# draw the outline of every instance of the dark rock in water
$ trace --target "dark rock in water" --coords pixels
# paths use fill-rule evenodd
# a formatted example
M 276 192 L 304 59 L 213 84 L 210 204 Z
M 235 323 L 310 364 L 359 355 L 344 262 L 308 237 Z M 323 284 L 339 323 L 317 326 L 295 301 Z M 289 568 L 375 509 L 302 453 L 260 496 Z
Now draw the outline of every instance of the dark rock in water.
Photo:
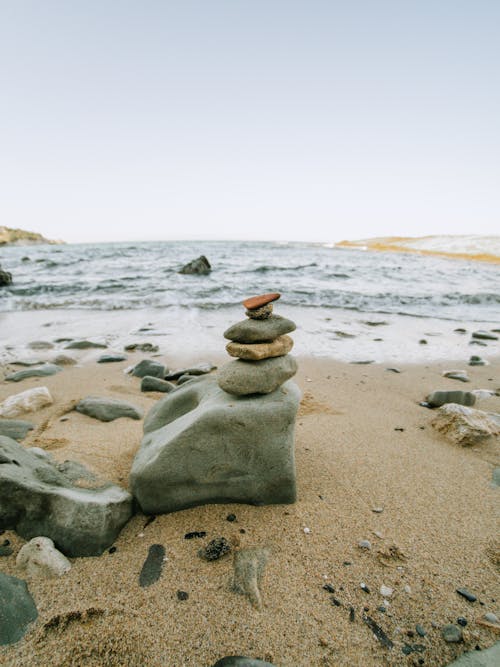
M 205 275 L 209 274 L 211 270 L 211 266 L 207 258 L 203 254 L 199 257 L 191 261 L 185 265 L 180 269 L 178 273 L 183 274 Z
M 184 375 L 199 376 L 207 374 L 218 367 L 209 362 L 205 362 L 207 363 L 202 363 L 194 367 L 191 367 L 178 370 L 174 372 L 168 373 L 165 377 L 166 380 L 175 381 Z
M 38 613 L 33 599 L 29 591 L 25 581 L 5 574 L 0 571 L 0 645 L 6 645 L 14 643 L 20 640 L 25 634 L 30 623 L 37 619 Z
M 12 282 L 12 274 L 3 270 L 2 269 L 0 265 L 0 287 L 10 285 Z
M 8 437 L 18 441 L 23 440 L 29 431 L 34 429 L 34 425 L 28 421 L 11 419 L 0 419 L 0 435 Z
M 143 376 L 141 383 L 141 388 L 140 386 L 142 392 L 153 392 L 151 391 L 159 392 L 168 393 L 175 389 L 175 385 L 169 382 L 164 380 L 157 377 L 147 376 Z
M 283 356 L 270 358 L 252 362 L 239 359 L 231 361 L 221 367 L 218 372 L 217 380 L 219 387 L 230 394 L 238 396 L 245 396 L 255 394 L 268 394 L 276 390 L 285 382 L 295 375 L 297 371 L 297 363 L 294 357 L 288 354 Z
M 346 339 L 355 338 L 356 336 L 357 335 L 353 334 L 339 330 L 337 330 L 334 332 L 339 338 L 343 339 L 342 338 Z
M 107 348 L 107 344 L 97 343 L 86 340 L 80 340 L 76 341 L 73 341 L 65 345 L 65 349 L 91 349 L 95 348 L 99 349 L 103 349 Z
M 75 408 L 76 411 L 104 422 L 109 422 L 122 417 L 127 417 L 133 419 L 142 419 L 143 415 L 143 411 L 131 404 L 121 400 L 105 397 L 87 397 L 79 402 Z
M 205 547 L 198 552 L 200 557 L 206 560 L 210 561 L 217 560 L 223 556 L 230 553 L 231 549 L 231 546 L 227 540 L 223 537 L 219 537 L 214 539 Z
M 288 319 L 277 315 L 272 315 L 264 320 L 247 319 L 239 322 L 227 329 L 224 333 L 224 337 L 235 342 L 243 343 L 247 344 L 263 342 L 272 342 L 279 336 L 292 332 L 296 329 L 295 323 Z
M 493 333 L 487 331 L 481 330 L 477 330 L 479 331 L 474 331 L 472 334 L 472 338 L 482 340 L 499 340 L 498 336 Z
M 28 540 L 41 535 L 49 537 L 67 557 L 98 556 L 112 544 L 132 513 L 132 497 L 128 492 L 113 484 L 107 483 L 85 489 L 72 483 L 72 475 L 63 473 L 49 457 L 40 456 L 9 438 L 0 435 L 0 455 L 9 462 L 0 465 L 0 529 L 13 529 L 22 537 Z
M 212 667 L 275 667 L 273 664 L 259 659 L 255 659 L 243 656 L 227 656 L 218 660 Z
M 450 625 L 445 625 L 442 629 L 441 633 L 444 640 L 449 643 L 457 643 L 462 641 L 462 630 L 458 627 L 452 624 L 448 624 Z
M 427 345 L 428 343 L 429 342 L 425 339 L 420 339 L 419 342 L 419 344 L 423 345 Z
M 126 355 L 118 354 L 104 354 L 98 358 L 97 363 L 111 363 L 124 361 L 128 358 L 127 357 Z
M 139 377 L 141 378 L 147 376 L 159 378 L 163 379 L 167 371 L 164 365 L 158 362 L 153 360 L 143 359 L 135 365 L 131 372 L 132 376 Z
M 28 344 L 28 347 L 33 350 L 44 350 L 53 349 L 54 347 L 53 343 L 46 341 L 33 341 Z
M 366 325 L 374 327 L 377 326 L 387 325 L 390 324 L 386 321 L 363 321 L 362 323 Z
M 147 353 L 149 352 L 152 353 L 159 351 L 159 346 L 147 342 L 145 343 L 134 343 L 126 345 L 124 348 L 125 351 L 139 351 Z
M 464 588 L 460 588 L 455 591 L 461 596 L 468 600 L 470 602 L 474 602 L 478 599 L 477 598 L 476 596 L 472 594 Z
M 18 382 L 31 377 L 44 377 L 53 375 L 63 370 L 60 366 L 53 364 L 45 364 L 38 367 L 31 367 L 11 374 L 5 377 L 6 381 Z
M 147 587 L 155 583 L 160 578 L 163 566 L 165 555 L 165 549 L 163 545 L 157 544 L 152 544 L 149 549 L 148 555 L 143 565 L 139 578 L 139 583 L 141 587 Z
M 473 393 L 456 390 L 452 391 L 435 391 L 428 395 L 426 399 L 431 407 L 439 407 L 448 403 L 456 403 L 460 405 L 471 406 L 475 405 L 476 397 Z

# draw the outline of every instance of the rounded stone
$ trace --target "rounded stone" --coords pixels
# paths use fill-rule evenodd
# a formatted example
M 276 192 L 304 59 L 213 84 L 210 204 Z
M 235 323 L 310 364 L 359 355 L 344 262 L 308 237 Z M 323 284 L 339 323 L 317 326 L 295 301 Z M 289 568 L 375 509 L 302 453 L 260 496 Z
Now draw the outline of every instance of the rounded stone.
M 264 320 L 259 320 L 247 319 L 239 322 L 227 329 L 224 333 L 224 337 L 232 341 L 246 344 L 268 342 L 274 341 L 277 337 L 291 332 L 296 329 L 295 323 L 288 319 L 277 315 L 272 315 Z
M 226 350 L 230 356 L 246 360 L 258 361 L 259 360 L 283 356 L 289 353 L 293 347 L 293 339 L 287 335 L 278 336 L 273 342 L 265 343 L 243 344 L 244 343 L 231 342 L 226 345 Z
M 442 636 L 445 641 L 449 643 L 457 643 L 462 641 L 462 629 L 452 624 L 448 624 L 442 628 Z
M 238 359 L 230 362 L 220 368 L 217 377 L 217 381 L 220 388 L 233 395 L 242 396 L 253 394 L 267 394 L 273 392 L 287 380 L 294 376 L 297 371 L 297 364 L 294 357 L 290 355 L 283 356 L 251 362 Z
M 279 299 L 281 295 L 280 293 L 268 293 L 252 297 L 247 299 L 242 302 L 246 309 L 251 310 L 255 310 L 260 308 L 274 301 Z

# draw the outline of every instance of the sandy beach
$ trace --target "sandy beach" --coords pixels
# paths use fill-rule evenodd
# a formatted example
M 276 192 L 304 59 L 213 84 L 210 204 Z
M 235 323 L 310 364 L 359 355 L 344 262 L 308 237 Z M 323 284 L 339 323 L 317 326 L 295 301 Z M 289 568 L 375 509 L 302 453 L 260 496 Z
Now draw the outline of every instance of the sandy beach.
M 498 637 L 494 630 L 475 622 L 486 612 L 499 613 L 498 561 L 498 490 L 492 483 L 492 472 L 499 462 L 498 442 L 471 449 L 452 445 L 430 426 L 435 413 L 417 404 L 433 389 L 500 389 L 500 357 L 490 358 L 490 366 L 470 367 L 456 361 L 414 365 L 398 364 L 399 373 L 387 370 L 388 364 L 355 365 L 324 358 L 299 357 L 298 383 L 303 394 L 296 429 L 296 458 L 298 497 L 296 504 L 259 507 L 244 505 L 207 505 L 150 519 L 142 514 L 134 515 L 115 542 L 116 550 L 98 557 L 72 559 L 72 570 L 60 579 L 28 581 L 40 615 L 22 641 L 0 650 L 0 663 L 13 666 L 106 665 L 145 665 L 209 667 L 225 655 L 244 655 L 267 660 L 280 667 L 411 665 L 442 667 L 467 650 L 490 647 Z M 58 460 L 76 459 L 106 479 L 126 487 L 131 463 L 141 441 L 142 422 L 123 418 L 106 424 L 73 411 L 63 415 L 77 400 L 89 395 L 120 397 L 148 411 L 162 395 L 140 393 L 140 379 L 123 374 L 124 368 L 148 355 L 134 353 L 124 362 L 104 365 L 89 361 L 50 377 L 0 383 L 0 400 L 30 387 L 47 386 L 54 397 L 54 404 L 26 417 L 38 426 L 24 440 L 22 445 L 42 447 Z M 264 608 L 257 612 L 244 597 L 231 592 L 232 555 L 211 563 L 201 560 L 197 551 L 210 540 L 223 535 L 234 548 L 268 546 L 271 551 L 262 586 Z M 141 589 L 137 578 L 152 543 L 165 546 L 166 560 L 158 583 Z M 20 577 L 14 557 L 25 541 L 9 530 L 1 536 L 12 543 L 14 555 L 0 559 L 2 572 Z M 465 617 L 462 643 L 448 644 L 442 639 L 440 627 Z M 443 370 L 466 367 L 471 381 L 468 385 L 442 377 Z M 375 620 L 394 644 L 392 648 L 384 647 L 362 617 Z M 496 395 L 477 404 L 477 408 L 499 412 L 500 398 Z M 455 592 L 462 586 L 479 598 L 472 604 Z M 185 540 L 185 533 L 205 530 L 206 538 Z M 382 584 L 395 590 L 385 602 L 379 591 Z M 162 355 L 158 358 L 174 370 L 178 360 Z M 220 365 L 227 357 L 210 355 L 210 361 Z M 371 549 L 359 548 L 360 540 L 369 540 Z M 179 590 L 189 593 L 185 601 L 176 597 Z M 423 627 L 426 636 L 417 635 L 416 625 Z M 192 363 L 208 360 L 193 355 Z M 335 594 L 323 588 L 330 583 Z

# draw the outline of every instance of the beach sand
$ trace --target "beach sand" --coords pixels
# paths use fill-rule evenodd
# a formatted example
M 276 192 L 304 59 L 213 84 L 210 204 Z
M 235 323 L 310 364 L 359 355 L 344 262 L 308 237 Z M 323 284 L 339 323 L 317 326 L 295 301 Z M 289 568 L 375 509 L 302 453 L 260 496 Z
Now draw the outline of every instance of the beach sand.
M 296 457 L 298 496 L 296 504 L 259 507 L 243 505 L 208 505 L 157 517 L 150 524 L 143 514 L 134 515 L 115 543 L 116 551 L 97 557 L 72 559 L 72 570 L 59 579 L 28 581 L 40 615 L 22 641 L 0 649 L 0 664 L 16 666 L 104 665 L 208 667 L 225 655 L 244 655 L 267 660 L 280 667 L 414 665 L 442 667 L 467 650 L 490 647 L 498 637 L 493 630 L 475 623 L 484 612 L 500 612 L 498 517 L 498 489 L 492 485 L 493 468 L 499 464 L 498 442 L 469 449 L 451 445 L 429 425 L 435 413 L 418 405 L 432 389 L 500 389 L 500 358 L 492 360 L 491 366 L 469 367 L 458 361 L 399 366 L 401 373 L 387 371 L 388 364 L 356 365 L 318 358 L 300 358 L 296 380 L 303 393 L 296 429 Z M 140 393 L 140 379 L 123 374 L 124 367 L 148 355 L 135 354 L 124 363 L 98 364 L 89 361 L 80 367 L 69 367 L 52 377 L 0 384 L 0 400 L 31 387 L 47 385 L 55 400 L 54 405 L 26 417 L 38 426 L 22 443 L 47 449 L 57 460 L 76 459 L 109 480 L 127 487 L 130 465 L 141 440 L 142 422 L 122 419 L 106 424 L 71 411 L 66 422 L 59 419 L 66 405 L 90 394 L 122 398 L 148 410 L 162 395 Z M 257 612 L 244 597 L 231 592 L 232 555 L 210 563 L 198 557 L 199 548 L 221 535 L 238 547 L 270 547 L 271 553 L 262 584 L 264 608 Z M 164 544 L 167 557 L 160 580 L 148 588 L 139 587 L 139 574 L 151 544 Z M 16 568 L 15 556 L 25 541 L 9 530 L 2 537 L 10 540 L 15 554 L 0 559 L 0 571 L 25 578 Z M 439 629 L 461 617 L 467 618 L 463 644 L 446 644 Z M 363 619 L 363 613 L 375 621 L 395 645 L 385 649 Z M 467 368 L 471 381 L 468 385 L 440 376 L 443 370 Z M 499 396 L 483 400 L 475 407 L 500 412 Z M 376 609 L 385 602 L 379 591 L 381 584 L 395 589 L 383 613 Z M 472 604 L 456 593 L 456 588 L 465 587 L 479 598 Z M 206 538 L 187 540 L 183 536 L 190 531 L 206 531 Z M 325 583 L 333 585 L 339 606 L 333 604 Z M 358 547 L 360 539 L 372 542 L 370 550 Z M 419 647 L 407 657 L 402 650 L 407 645 Z M 187 601 L 176 598 L 178 589 L 189 593 Z M 425 638 L 414 632 L 417 623 L 425 629 Z M 177 360 L 161 357 L 173 369 Z M 209 358 L 215 363 L 226 361 L 227 357 Z M 230 513 L 237 515 L 234 523 L 226 520 Z

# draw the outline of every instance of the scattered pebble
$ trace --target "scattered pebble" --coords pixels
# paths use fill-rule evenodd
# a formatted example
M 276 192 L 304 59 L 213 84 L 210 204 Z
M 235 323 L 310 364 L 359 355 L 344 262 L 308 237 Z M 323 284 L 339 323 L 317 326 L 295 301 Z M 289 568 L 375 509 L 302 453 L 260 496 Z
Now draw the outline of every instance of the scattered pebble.
M 108 553 L 111 554 L 115 553 L 117 551 L 117 547 L 115 546 L 113 546 L 109 548 Z
M 372 507 L 372 512 L 377 513 L 381 513 L 385 510 L 384 509 L 383 507 L 374 507 L 373 509 Z
M 457 618 L 457 622 L 461 627 L 465 627 L 467 624 L 467 619 L 466 619 L 463 617 L 459 617 Z
M 354 607 L 350 606 L 349 611 L 349 620 L 350 622 L 354 622 L 355 620 L 355 611 Z
M 370 593 L 370 589 L 369 588 L 365 583 L 361 583 L 360 586 L 361 589 L 365 592 L 369 594 Z
M 188 593 L 184 591 L 178 590 L 177 593 L 177 599 L 183 601 L 188 599 L 189 595 Z
M 331 601 L 333 605 L 338 607 L 341 606 L 341 603 L 337 598 L 333 597 L 332 596 Z
M 384 647 L 389 648 L 393 648 L 394 644 L 389 638 L 383 630 L 371 617 L 367 616 L 363 616 L 363 620 L 366 625 L 370 628 L 375 636 L 381 643 Z
M 380 594 L 384 597 L 391 597 L 394 591 L 394 589 L 384 585 L 381 585 L 380 590 Z
M 232 513 L 230 514 L 228 514 L 226 518 L 227 521 L 232 522 L 236 521 L 236 515 Z
M 462 634 L 462 630 L 458 627 L 454 625 L 450 624 L 443 627 L 441 632 L 444 640 L 449 643 L 457 643 L 461 641 L 463 636 Z
M 303 531 L 305 534 L 309 534 L 311 533 L 311 529 L 309 527 L 305 527 L 304 526 Z
M 490 612 L 484 615 L 484 619 L 489 622 L 492 623 L 497 624 L 500 622 L 499 619 L 494 613 Z
M 195 538 L 202 538 L 206 536 L 206 531 L 191 531 L 193 532 L 189 532 L 184 535 L 184 539 L 188 539 L 189 540 Z
M 456 589 L 456 592 L 470 602 L 474 602 L 478 599 L 477 598 L 476 596 L 472 594 L 464 588 L 458 588 L 460 589 Z
M 139 578 L 139 583 L 141 587 L 147 587 L 153 584 L 160 578 L 165 556 L 165 549 L 163 545 L 157 544 L 152 544 L 149 549 L 148 555 L 141 570 Z
M 358 542 L 358 547 L 364 549 L 370 550 L 371 548 L 371 542 L 368 540 L 362 540 Z
M 415 629 L 416 629 L 417 634 L 422 637 L 425 637 L 426 635 L 425 629 L 419 624 L 417 624 Z
M 386 613 L 387 609 L 384 605 L 381 605 L 377 607 L 377 611 L 381 612 L 382 613 Z
M 323 589 L 327 591 L 332 594 L 335 593 L 335 589 L 331 584 L 327 583 L 328 584 L 323 585 Z
M 398 374 L 401 373 L 401 370 L 397 368 L 393 367 L 389 368 L 386 368 L 386 372 L 387 371 L 393 372 Z
M 223 537 L 219 537 L 214 539 L 205 547 L 198 552 L 199 556 L 205 560 L 210 561 L 217 560 L 225 555 L 230 553 L 231 547 L 227 540 Z

